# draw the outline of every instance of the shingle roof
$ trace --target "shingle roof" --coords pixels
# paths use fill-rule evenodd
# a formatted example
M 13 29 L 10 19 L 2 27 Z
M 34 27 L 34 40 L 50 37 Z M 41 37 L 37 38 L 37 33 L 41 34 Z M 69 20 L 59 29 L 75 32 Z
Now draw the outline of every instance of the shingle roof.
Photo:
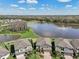
M 71 45 L 75 48 L 79 49 L 79 39 L 75 39 L 75 40 L 70 41 Z
M 8 53 L 9 55 L 9 50 L 8 52 L 5 48 L 1 48 L 0 46 L 0 58 L 3 56 L 7 55 Z
M 73 49 L 73 47 L 69 42 L 67 39 L 56 39 L 55 41 L 55 45 L 59 47 L 68 48 L 69 49 Z
M 48 38 L 40 38 L 37 40 L 37 44 L 35 45 L 43 47 L 46 46 L 51 46 L 51 40 Z
M 15 40 L 13 43 L 15 47 L 15 50 L 28 47 L 29 46 L 31 46 L 31 43 L 26 39 L 18 39 L 20 40 Z

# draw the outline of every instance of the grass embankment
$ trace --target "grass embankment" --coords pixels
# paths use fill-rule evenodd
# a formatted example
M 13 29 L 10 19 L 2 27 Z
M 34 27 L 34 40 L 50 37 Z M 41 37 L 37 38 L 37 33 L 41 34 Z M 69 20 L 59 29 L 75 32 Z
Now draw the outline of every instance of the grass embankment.
M 10 56 L 6 59 L 15 59 L 17 58 L 13 58 L 12 56 Z
M 60 57 L 52 57 L 52 59 L 60 59 Z
M 38 36 L 31 30 L 33 29 L 28 29 L 30 30 L 26 30 L 18 32 L 13 32 L 8 30 L 4 30 L 0 32 L 0 34 L 16 34 L 21 36 L 21 38 L 37 38 Z
M 33 50 L 31 55 L 27 56 L 30 58 L 28 59 L 41 59 L 40 54 L 40 53 Z
M 33 54 L 28 58 L 31 59 L 41 59 L 39 55 L 40 54 Z

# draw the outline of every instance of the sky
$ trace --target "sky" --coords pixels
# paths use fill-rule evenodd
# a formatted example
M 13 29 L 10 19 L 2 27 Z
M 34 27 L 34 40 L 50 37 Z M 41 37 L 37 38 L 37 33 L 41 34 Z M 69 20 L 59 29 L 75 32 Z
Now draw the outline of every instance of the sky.
M 79 0 L 0 0 L 0 15 L 79 15 Z

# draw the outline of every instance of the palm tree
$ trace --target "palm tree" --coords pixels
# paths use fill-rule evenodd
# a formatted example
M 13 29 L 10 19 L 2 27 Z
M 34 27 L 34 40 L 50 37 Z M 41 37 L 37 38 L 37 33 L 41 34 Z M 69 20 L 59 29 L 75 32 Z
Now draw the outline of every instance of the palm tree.
M 11 45 L 10 48 L 10 56 L 11 56 L 15 59 L 16 59 L 15 49 L 14 45 Z
M 60 59 L 65 59 L 64 56 L 64 49 L 65 48 L 61 47 L 61 55 Z
M 55 56 L 56 56 L 55 45 L 54 38 L 51 43 L 52 47 L 52 55 Z

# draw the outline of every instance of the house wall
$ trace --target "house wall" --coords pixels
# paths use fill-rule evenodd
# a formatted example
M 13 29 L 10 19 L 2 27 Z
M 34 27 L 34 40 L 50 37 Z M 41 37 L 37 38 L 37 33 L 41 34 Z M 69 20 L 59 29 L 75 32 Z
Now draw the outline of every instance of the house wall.
M 40 47 L 41 50 L 43 48 L 44 51 L 51 51 L 52 50 L 51 47 L 47 46 L 49 47 Z M 37 50 L 39 47 L 38 45 Z
M 18 53 L 22 53 L 28 51 L 32 51 L 32 47 L 30 46 L 26 47 L 28 48 L 23 48 L 16 50 L 16 55 Z

